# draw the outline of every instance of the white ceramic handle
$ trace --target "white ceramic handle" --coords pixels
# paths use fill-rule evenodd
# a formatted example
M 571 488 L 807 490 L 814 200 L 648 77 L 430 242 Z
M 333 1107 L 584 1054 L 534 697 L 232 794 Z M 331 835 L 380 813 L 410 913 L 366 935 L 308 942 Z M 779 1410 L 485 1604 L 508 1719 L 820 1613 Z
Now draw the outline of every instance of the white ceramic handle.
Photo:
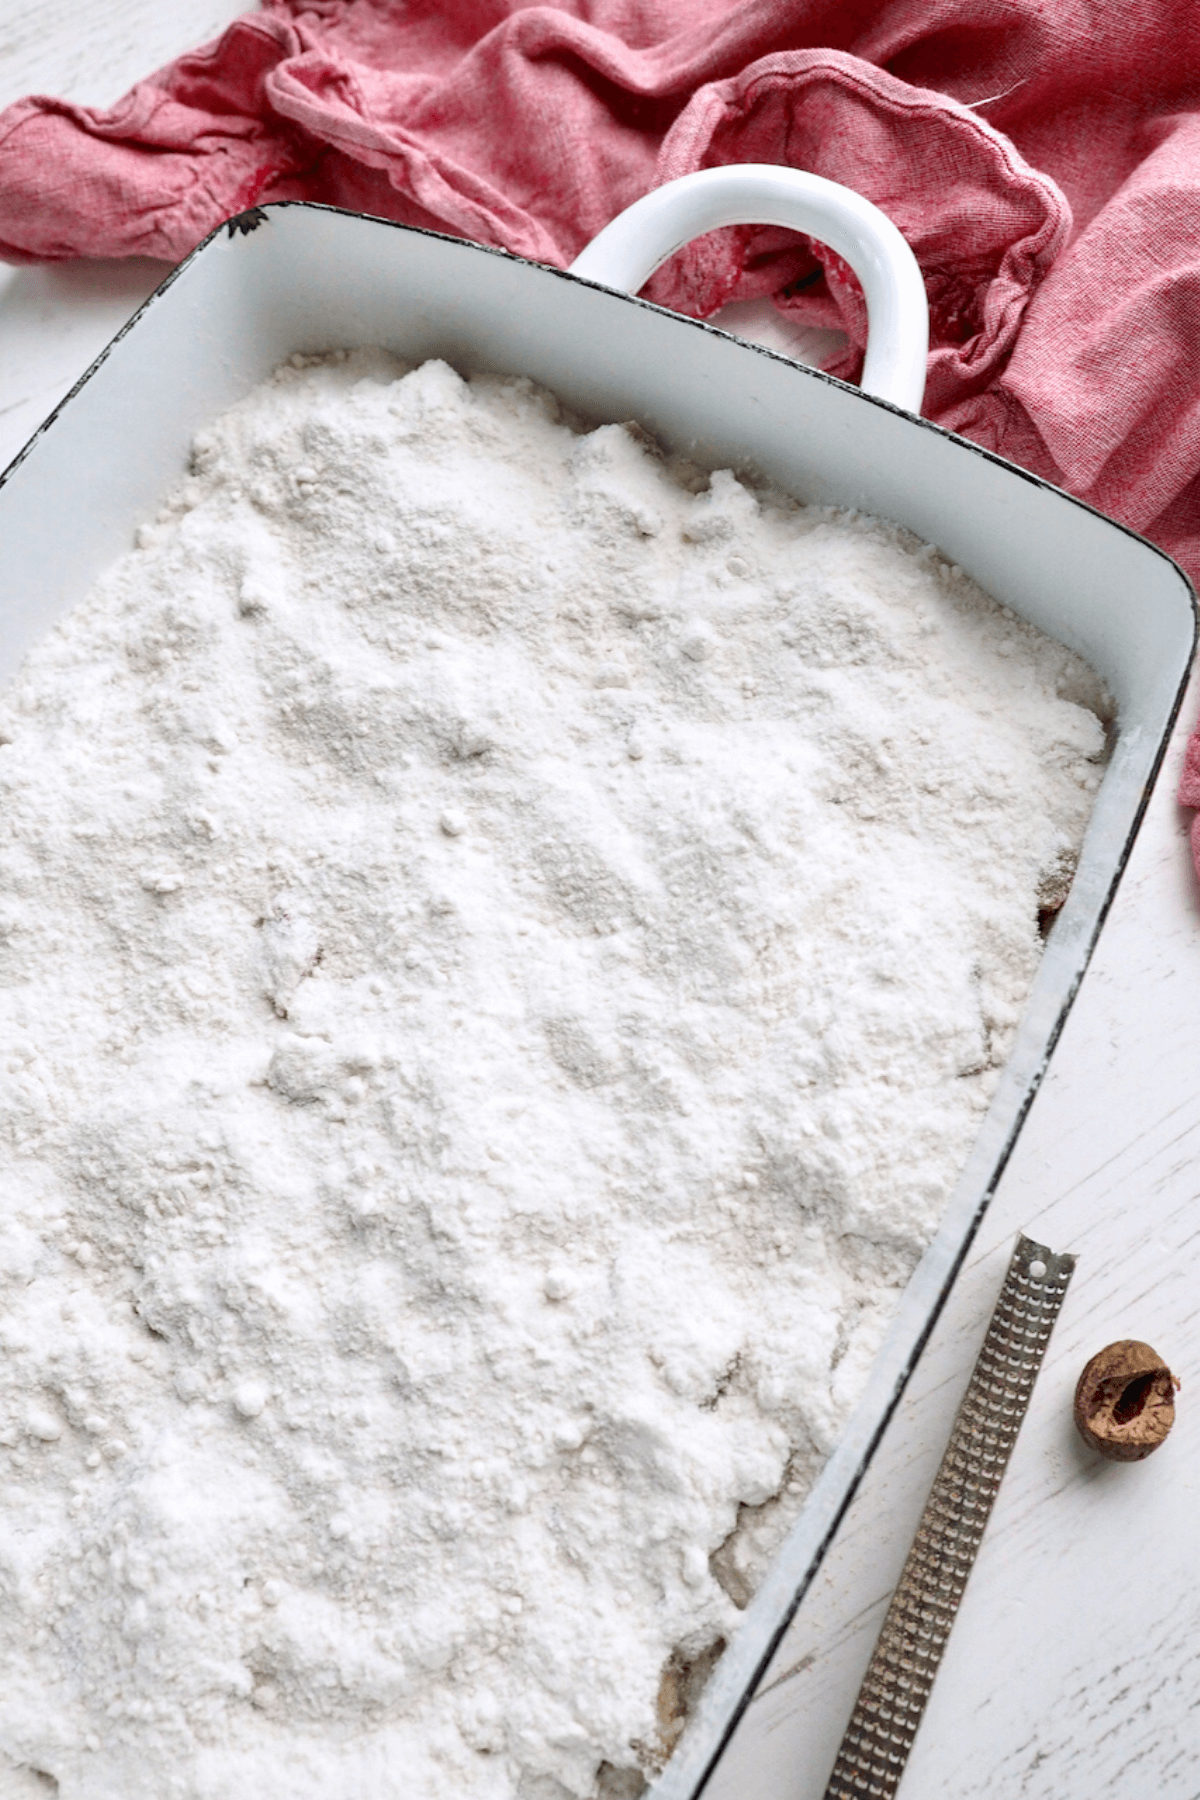
M 610 222 L 571 265 L 571 272 L 624 292 L 637 293 L 655 270 L 687 242 L 715 228 L 737 224 L 772 224 L 803 232 L 828 245 L 852 267 L 866 297 L 869 336 L 861 384 L 865 391 L 917 413 L 924 395 L 928 338 L 928 309 L 922 274 L 908 244 L 883 212 L 850 189 L 810 173 L 772 165 L 741 164 L 694 172 L 650 191 Z

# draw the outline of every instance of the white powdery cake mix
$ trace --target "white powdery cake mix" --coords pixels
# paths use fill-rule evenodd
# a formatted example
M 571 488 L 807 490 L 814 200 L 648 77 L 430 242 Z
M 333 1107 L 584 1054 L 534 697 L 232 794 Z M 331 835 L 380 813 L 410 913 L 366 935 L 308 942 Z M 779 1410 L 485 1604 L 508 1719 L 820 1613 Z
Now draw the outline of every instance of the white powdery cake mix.
M 296 361 L 196 442 L 193 472 L 131 551 L 29 658 L 0 715 L 0 1787 L 72 1800 L 535 1800 L 634 1795 L 670 1750 L 685 1706 L 849 1414 L 889 1315 L 963 1164 L 1039 957 L 1038 910 L 1060 900 L 1100 773 L 1103 696 L 1086 670 L 901 531 L 661 459 L 635 426 L 583 431 L 531 384 L 360 355 Z

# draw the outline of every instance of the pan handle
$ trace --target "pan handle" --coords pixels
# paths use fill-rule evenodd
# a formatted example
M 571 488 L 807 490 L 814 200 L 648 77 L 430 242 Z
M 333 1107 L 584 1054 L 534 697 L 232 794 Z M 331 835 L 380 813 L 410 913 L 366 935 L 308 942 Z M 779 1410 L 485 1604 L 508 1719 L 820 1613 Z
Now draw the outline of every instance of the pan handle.
M 803 232 L 828 245 L 851 266 L 862 285 L 867 304 L 869 336 L 861 383 L 862 390 L 918 414 L 924 393 L 928 339 L 928 307 L 921 271 L 904 237 L 881 210 L 848 188 L 810 173 L 772 165 L 742 164 L 697 171 L 650 191 L 611 221 L 570 266 L 571 273 L 624 292 L 637 293 L 657 268 L 693 238 L 719 227 L 742 223 L 773 224 Z

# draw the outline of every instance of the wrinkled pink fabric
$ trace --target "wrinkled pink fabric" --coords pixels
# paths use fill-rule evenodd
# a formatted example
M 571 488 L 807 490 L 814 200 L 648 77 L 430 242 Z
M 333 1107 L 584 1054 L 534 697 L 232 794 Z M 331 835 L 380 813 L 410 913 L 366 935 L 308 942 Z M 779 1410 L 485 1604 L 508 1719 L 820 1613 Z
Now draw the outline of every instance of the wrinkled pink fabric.
M 573 0 L 550 6 L 498 0 L 271 0 L 211 44 L 144 81 L 109 112 L 33 97 L 0 113 L 0 257 L 15 261 L 140 254 L 176 261 L 223 218 L 268 199 L 313 198 L 460 235 L 563 265 L 620 209 L 656 183 L 710 164 L 762 160 L 808 169 L 853 187 L 887 210 L 911 243 L 925 275 L 933 319 L 926 415 L 1042 474 L 1156 540 L 1197 579 L 1200 575 L 1200 103 L 1200 11 L 1192 0 L 1141 0 L 1137 7 L 1097 6 L 1094 0 Z M 658 273 L 648 291 L 659 302 L 702 316 L 731 299 L 766 296 L 803 322 L 841 325 L 853 347 L 833 368 L 852 379 L 860 365 L 865 320 L 858 286 L 833 254 L 782 230 L 741 227 L 699 240 Z M 1200 807 L 1200 741 L 1193 741 L 1180 799 Z

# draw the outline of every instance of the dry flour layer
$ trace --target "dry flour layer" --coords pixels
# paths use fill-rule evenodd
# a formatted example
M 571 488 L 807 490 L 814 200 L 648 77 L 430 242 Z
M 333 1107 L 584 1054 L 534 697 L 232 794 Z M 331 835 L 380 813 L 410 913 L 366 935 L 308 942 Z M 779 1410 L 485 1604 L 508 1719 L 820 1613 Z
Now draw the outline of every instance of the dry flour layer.
M 1039 957 L 1038 910 L 1060 899 L 1099 777 L 1102 696 L 1086 670 L 901 531 L 661 459 L 635 426 L 583 431 L 531 384 L 346 355 L 289 366 L 196 441 L 192 473 L 129 553 L 30 657 L 0 712 L 0 1773 L 71 1800 L 544 1800 L 634 1794 L 671 1749 L 689 1676 L 712 1661 L 860 1391 L 884 1325 L 963 1164 Z

